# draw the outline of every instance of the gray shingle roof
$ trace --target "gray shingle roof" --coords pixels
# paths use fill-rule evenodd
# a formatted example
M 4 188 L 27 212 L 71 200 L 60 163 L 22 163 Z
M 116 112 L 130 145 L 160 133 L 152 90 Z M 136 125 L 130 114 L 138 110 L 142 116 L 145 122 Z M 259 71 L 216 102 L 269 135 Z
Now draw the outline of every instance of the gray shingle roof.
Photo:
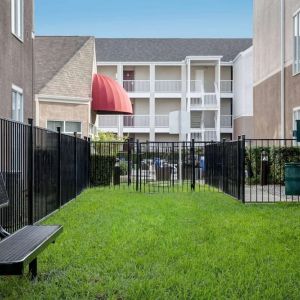
M 106 62 L 110 61 L 115 62 L 141 62 L 182 61 L 188 56 L 223 56 L 223 61 L 231 61 L 241 52 L 252 46 L 252 39 L 206 39 L 202 38 L 196 39 L 176 39 L 172 38 L 168 39 L 139 39 L 135 38 L 129 39 L 120 39 L 98 38 L 96 41 L 96 54 L 98 62 Z
M 77 52 L 91 37 L 69 36 L 66 37 L 62 36 L 39 36 L 35 38 L 34 45 L 35 67 L 35 88 L 36 94 L 43 89 L 43 88 L 67 63 Z

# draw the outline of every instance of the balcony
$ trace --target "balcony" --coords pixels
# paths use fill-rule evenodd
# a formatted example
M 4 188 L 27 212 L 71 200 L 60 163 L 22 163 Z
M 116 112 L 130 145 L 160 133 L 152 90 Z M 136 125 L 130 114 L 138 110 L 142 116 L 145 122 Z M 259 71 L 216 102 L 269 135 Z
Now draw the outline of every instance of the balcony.
M 232 115 L 221 115 L 221 128 L 232 128 L 232 125 L 233 121 L 232 123 L 233 118 Z
M 203 98 L 191 98 L 191 102 L 190 104 L 191 110 L 203 109 L 212 108 L 217 108 L 217 103 L 218 105 L 217 98 L 217 97 L 215 93 L 205 93 L 204 95 L 203 93 Z
M 124 80 L 123 83 L 123 87 L 127 92 L 132 93 L 149 93 L 150 91 L 150 80 Z
M 155 92 L 160 93 L 181 93 L 182 85 L 182 84 L 181 80 L 156 80 L 155 83 Z
M 203 129 L 201 130 L 196 132 L 192 132 L 191 135 L 191 139 L 193 139 L 197 142 L 206 141 L 216 141 L 217 139 L 217 131 L 214 129 Z
M 190 83 L 190 92 L 193 93 L 197 92 L 202 93 L 204 89 L 203 81 L 201 80 L 191 80 Z
M 158 128 L 169 128 L 169 115 L 156 115 L 155 118 L 155 127 Z
M 126 128 L 149 128 L 150 126 L 150 116 L 148 115 L 133 115 L 129 116 L 123 116 L 123 127 Z
M 221 80 L 220 85 L 221 83 L 220 89 L 221 93 L 229 94 L 233 93 L 233 80 Z
M 119 127 L 119 116 L 117 115 L 99 115 L 98 118 L 98 126 L 99 128 L 110 129 L 118 129 Z

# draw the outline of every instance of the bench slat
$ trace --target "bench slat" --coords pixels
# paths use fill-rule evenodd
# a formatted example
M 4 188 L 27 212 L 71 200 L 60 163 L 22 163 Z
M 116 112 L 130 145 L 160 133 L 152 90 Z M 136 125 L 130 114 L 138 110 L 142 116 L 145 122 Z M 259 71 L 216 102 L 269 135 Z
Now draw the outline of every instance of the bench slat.
M 33 256 L 35 256 L 41 247 L 45 246 L 52 242 L 62 231 L 62 226 L 56 225 L 49 225 L 51 226 L 43 225 L 34 225 L 32 226 L 27 226 L 18 231 L 0 242 L 0 271 L 1 269 L 1 265 L 13 264 L 22 262 L 26 263 L 27 262 L 29 263 Z

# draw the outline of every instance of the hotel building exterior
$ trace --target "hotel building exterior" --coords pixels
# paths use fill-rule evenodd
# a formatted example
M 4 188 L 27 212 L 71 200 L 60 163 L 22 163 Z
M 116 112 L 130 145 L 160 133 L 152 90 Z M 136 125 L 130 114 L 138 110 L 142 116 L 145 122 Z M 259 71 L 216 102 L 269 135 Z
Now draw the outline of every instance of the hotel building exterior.
M 300 0 L 254 0 L 254 34 L 253 45 L 254 67 L 254 101 L 253 105 L 254 113 L 253 125 L 254 129 L 254 136 L 258 138 L 292 138 L 292 133 L 295 128 L 296 120 L 300 118 Z
M 28 118 L 32 118 L 34 113 L 33 104 L 33 43 L 34 39 L 33 12 L 33 0 L 1 0 L 0 3 L 0 117 L 22 122 L 27 122 Z
M 237 122 L 238 134 L 244 134 L 248 128 L 242 106 L 235 111 L 234 104 L 244 100 L 242 90 L 235 87 L 235 81 L 242 85 L 252 87 L 252 77 L 247 75 L 252 73 L 252 64 L 249 65 L 250 70 L 243 67 L 252 57 L 246 51 L 252 44 L 252 39 L 96 39 L 97 72 L 111 77 L 119 82 L 129 94 L 132 103 L 133 111 L 133 116 L 99 115 L 96 123 L 98 130 L 113 132 L 143 141 L 174 141 L 183 140 L 207 141 L 233 138 L 235 122 Z M 170 113 L 176 111 L 185 111 L 184 117 L 190 120 L 188 133 L 180 130 L 175 135 L 170 125 L 180 121 L 178 120 L 170 120 Z M 234 120 L 233 112 L 238 117 Z M 253 114 L 250 108 L 249 115 Z

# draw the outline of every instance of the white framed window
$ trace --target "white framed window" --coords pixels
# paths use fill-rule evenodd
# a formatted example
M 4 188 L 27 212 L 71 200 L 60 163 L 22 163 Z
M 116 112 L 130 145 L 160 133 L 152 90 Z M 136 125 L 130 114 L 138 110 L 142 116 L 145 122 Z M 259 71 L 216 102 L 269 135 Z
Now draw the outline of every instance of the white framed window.
M 20 88 L 14 85 L 12 87 L 12 120 L 23 122 L 24 120 L 24 105 L 23 90 Z
M 11 0 L 11 22 L 12 32 L 16 37 L 22 41 L 23 41 L 24 35 L 24 0 Z
M 61 128 L 61 132 L 66 134 L 73 135 L 75 131 L 80 136 L 82 133 L 82 126 L 81 122 L 77 121 L 62 121 L 52 120 L 48 120 L 47 123 L 47 129 L 49 129 L 55 131 L 57 130 L 57 126 Z

